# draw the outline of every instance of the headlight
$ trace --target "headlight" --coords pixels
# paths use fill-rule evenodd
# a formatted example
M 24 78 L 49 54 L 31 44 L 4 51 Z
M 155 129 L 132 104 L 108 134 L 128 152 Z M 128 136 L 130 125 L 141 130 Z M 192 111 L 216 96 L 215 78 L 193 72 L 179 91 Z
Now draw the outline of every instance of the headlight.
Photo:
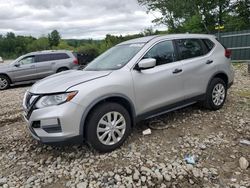
M 36 105 L 37 108 L 41 108 L 57 105 L 64 103 L 71 100 L 77 93 L 76 91 L 72 92 L 66 93 L 51 95 L 49 95 L 41 97 L 37 102 Z

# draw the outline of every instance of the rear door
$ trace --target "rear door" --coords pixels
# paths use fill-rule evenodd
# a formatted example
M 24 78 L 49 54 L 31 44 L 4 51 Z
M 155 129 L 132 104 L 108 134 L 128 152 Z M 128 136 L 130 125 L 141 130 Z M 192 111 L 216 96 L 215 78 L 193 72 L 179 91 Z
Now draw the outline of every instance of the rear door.
M 35 56 L 31 55 L 32 56 L 26 56 L 24 57 L 16 63 L 18 65 L 14 66 L 13 65 L 12 74 L 12 78 L 14 82 L 27 81 L 31 80 L 35 80 L 36 78 L 36 71 L 35 60 Z
M 54 73 L 53 67 L 53 63 L 54 65 L 55 63 L 52 59 L 51 54 L 40 54 L 35 56 L 36 70 L 37 74 L 37 78 L 43 78 L 48 76 Z
M 202 39 L 193 38 L 189 39 L 179 39 L 174 41 L 177 47 L 179 56 L 178 58 L 182 61 L 183 69 L 183 74 L 182 74 L 184 85 L 185 99 L 186 99 L 198 96 L 202 94 L 205 94 L 208 80 L 211 78 L 212 74 L 216 71 L 216 67 L 214 62 L 214 58 L 211 54 L 212 49 L 214 44 L 208 39 Z M 211 42 L 209 48 L 204 42 L 204 40 L 208 40 Z

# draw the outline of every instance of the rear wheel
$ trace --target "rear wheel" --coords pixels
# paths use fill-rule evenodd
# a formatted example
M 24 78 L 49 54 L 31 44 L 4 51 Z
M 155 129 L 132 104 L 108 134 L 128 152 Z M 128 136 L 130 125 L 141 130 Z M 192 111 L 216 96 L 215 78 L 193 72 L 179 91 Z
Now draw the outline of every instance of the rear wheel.
M 60 68 L 57 70 L 57 73 L 69 70 L 68 68 L 64 67 Z
M 10 80 L 7 76 L 3 75 L 0 75 L 0 90 L 4 90 L 9 88 L 10 86 Z
M 227 94 L 227 90 L 226 83 L 220 78 L 213 78 L 208 87 L 205 101 L 204 102 L 204 106 L 209 109 L 212 110 L 217 110 L 221 108 L 223 106 L 226 99 Z
M 128 136 L 131 130 L 131 121 L 130 116 L 128 112 L 124 107 L 119 104 L 115 103 L 105 103 L 96 107 L 91 113 L 89 117 L 87 122 L 86 133 L 86 139 L 89 144 L 95 149 L 101 152 L 108 152 L 113 150 L 121 146 Z

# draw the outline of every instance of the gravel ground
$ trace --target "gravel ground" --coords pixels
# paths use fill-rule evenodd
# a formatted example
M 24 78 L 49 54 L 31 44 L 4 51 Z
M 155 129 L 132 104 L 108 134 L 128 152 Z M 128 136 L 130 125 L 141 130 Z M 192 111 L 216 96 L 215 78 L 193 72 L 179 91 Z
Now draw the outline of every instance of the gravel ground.
M 5 91 L 0 91 L 0 187 L 46 187 L 50 188 L 69 187 L 75 187 L 79 188 L 90 187 L 184 187 L 229 187 L 242 188 L 250 187 L 250 170 L 249 166 L 250 156 L 250 145 L 239 144 L 241 139 L 250 140 L 250 77 L 247 73 L 247 65 L 236 65 L 236 76 L 235 83 L 230 90 L 225 106 L 221 110 L 214 112 L 203 109 L 196 105 L 143 122 L 135 127 L 132 134 L 122 147 L 113 152 L 105 154 L 100 154 L 92 150 L 85 145 L 61 146 L 49 146 L 43 145 L 32 139 L 25 127 L 26 123 L 21 118 L 22 109 L 21 104 L 23 94 L 29 86 L 16 87 Z M 164 126 L 164 130 L 152 130 L 152 134 L 143 136 L 141 132 L 151 126 L 160 128 Z M 193 165 L 185 163 L 184 158 L 187 154 L 194 155 L 197 162 Z

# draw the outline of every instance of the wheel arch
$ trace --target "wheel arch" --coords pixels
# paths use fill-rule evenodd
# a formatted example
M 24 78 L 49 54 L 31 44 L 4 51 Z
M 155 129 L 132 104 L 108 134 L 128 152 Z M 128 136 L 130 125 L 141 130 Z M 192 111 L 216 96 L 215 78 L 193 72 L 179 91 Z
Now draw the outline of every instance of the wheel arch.
M 5 73 L 0 73 L 0 75 L 6 76 L 10 81 L 11 85 L 13 83 L 9 75 Z
M 123 106 L 129 113 L 131 117 L 131 125 L 134 126 L 135 122 L 135 117 L 136 117 L 134 105 L 132 101 L 126 96 L 122 94 L 109 94 L 111 95 L 106 95 L 99 98 L 95 101 L 92 102 L 85 110 L 81 119 L 80 126 L 80 135 L 81 133 L 84 138 L 85 136 L 86 123 L 89 116 L 92 111 L 96 106 L 106 102 L 115 102 Z
M 65 66 L 57 68 L 56 73 L 58 73 L 60 69 L 69 70 L 69 67 Z
M 229 79 L 226 73 L 221 71 L 220 72 L 216 72 L 216 73 L 212 75 L 207 85 L 207 89 L 208 88 L 210 83 L 211 83 L 212 79 L 217 78 L 221 78 L 225 83 L 227 88 L 229 84 Z

